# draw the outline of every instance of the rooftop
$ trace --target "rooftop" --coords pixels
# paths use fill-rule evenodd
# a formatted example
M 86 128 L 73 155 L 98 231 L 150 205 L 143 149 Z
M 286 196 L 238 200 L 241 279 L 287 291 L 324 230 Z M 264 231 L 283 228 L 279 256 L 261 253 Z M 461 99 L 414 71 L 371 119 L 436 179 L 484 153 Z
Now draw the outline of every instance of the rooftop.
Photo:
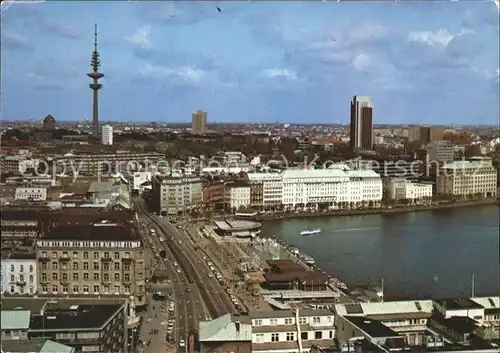
M 27 340 L 2 340 L 2 352 L 19 353 L 37 353 L 35 352 L 44 353 L 69 353 L 74 352 L 74 348 L 49 340 L 44 341 L 43 339 L 31 339 Z
M 402 316 L 406 314 L 423 313 L 431 313 L 433 309 L 433 304 L 432 300 L 420 300 L 416 301 L 391 301 L 380 303 L 364 303 L 342 304 L 335 304 L 335 311 L 340 315 L 348 315 L 379 316 L 397 314 Z
M 348 175 L 343 171 L 338 169 L 332 168 L 334 169 L 288 169 L 283 172 L 283 179 L 304 178 L 348 178 Z
M 252 327 L 248 316 L 242 316 L 230 314 L 227 314 L 210 321 L 199 322 L 198 338 L 200 342 L 206 342 L 210 341 L 214 342 L 227 341 L 252 341 Z
M 450 299 L 436 300 L 436 302 L 447 310 L 478 309 L 482 309 L 483 307 L 482 305 L 468 298 L 453 298 L 455 299 Z
M 30 325 L 30 330 L 68 330 L 73 331 L 76 329 L 81 329 L 100 328 L 124 306 L 118 304 L 86 305 L 72 305 L 68 308 L 56 307 L 52 307 L 48 301 L 43 315 L 35 314 L 31 316 Z
M 295 271 L 293 272 L 305 271 L 305 268 L 290 259 L 280 259 L 278 260 L 268 260 L 267 263 L 270 268 L 276 270 L 281 273 Z
M 388 327 L 384 325 L 379 321 L 362 317 L 354 316 L 343 316 L 344 319 L 352 324 L 358 328 L 369 336 L 373 338 L 383 338 L 398 337 L 399 335 L 394 331 Z
M 28 310 L 1 310 L 1 330 L 27 330 L 30 326 L 30 316 L 31 312 Z
M 327 276 L 320 272 L 312 271 L 297 271 L 295 272 L 274 273 L 268 272 L 264 274 L 266 281 L 271 282 L 287 282 L 298 281 L 314 283 L 318 284 L 318 285 L 322 283 L 326 283 L 328 279 Z
M 215 225 L 220 229 L 226 231 L 251 230 L 249 229 L 252 229 L 258 228 L 262 225 L 260 223 L 251 221 L 233 220 L 225 220 L 223 221 L 214 221 Z
M 282 310 L 272 311 L 274 310 L 266 311 L 256 311 L 250 313 L 250 318 L 253 319 L 279 318 L 295 317 L 295 309 L 291 310 Z M 299 317 L 325 316 L 332 316 L 335 314 L 331 310 L 323 309 L 303 309 L 299 311 Z
M 101 225 L 69 225 L 59 226 L 53 229 L 41 238 L 43 240 L 84 240 L 117 241 L 136 241 L 141 239 L 135 228 L 128 225 L 124 226 L 116 224 L 103 224 Z

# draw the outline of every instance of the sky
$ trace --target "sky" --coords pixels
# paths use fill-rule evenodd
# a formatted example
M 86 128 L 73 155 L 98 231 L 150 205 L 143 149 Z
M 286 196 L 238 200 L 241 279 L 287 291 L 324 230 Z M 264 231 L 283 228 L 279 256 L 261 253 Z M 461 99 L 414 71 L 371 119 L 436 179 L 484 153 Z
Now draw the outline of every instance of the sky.
M 169 2 L 65 1 L 15 4 L 2 9 L 2 116 L 4 120 L 43 119 L 49 112 L 58 120 L 92 120 L 92 92 L 88 86 L 94 33 L 94 22 L 98 24 L 102 79 L 99 104 L 101 121 L 126 121 L 190 122 L 192 113 L 198 109 L 207 111 L 208 122 L 256 123 L 260 122 L 345 124 L 349 122 L 350 102 L 354 95 L 372 96 L 374 124 L 499 124 L 499 11 L 492 2 L 475 1 L 387 2 L 311 2 L 288 1 L 259 2 L 253 1 Z

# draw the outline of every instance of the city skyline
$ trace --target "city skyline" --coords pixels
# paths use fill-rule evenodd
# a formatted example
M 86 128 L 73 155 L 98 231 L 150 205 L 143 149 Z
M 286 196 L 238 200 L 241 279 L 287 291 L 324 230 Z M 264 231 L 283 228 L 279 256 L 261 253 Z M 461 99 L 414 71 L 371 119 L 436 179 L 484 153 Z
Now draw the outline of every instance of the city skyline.
M 355 95 L 368 95 L 373 98 L 373 124 L 498 124 L 498 11 L 493 3 L 362 3 L 231 3 L 227 2 L 157 3 L 80 2 L 64 3 L 15 4 L 3 12 L 2 54 L 3 120 L 41 119 L 50 112 L 57 120 L 92 120 L 92 96 L 88 89 L 89 55 L 93 47 L 93 24 L 99 23 L 99 49 L 101 53 L 104 89 L 100 93 L 100 117 L 102 121 L 128 120 L 145 121 L 189 122 L 193 111 L 200 109 L 208 112 L 211 123 L 225 122 L 248 123 L 260 122 L 349 124 L 350 99 Z M 110 11 L 121 15 L 108 19 L 105 14 Z

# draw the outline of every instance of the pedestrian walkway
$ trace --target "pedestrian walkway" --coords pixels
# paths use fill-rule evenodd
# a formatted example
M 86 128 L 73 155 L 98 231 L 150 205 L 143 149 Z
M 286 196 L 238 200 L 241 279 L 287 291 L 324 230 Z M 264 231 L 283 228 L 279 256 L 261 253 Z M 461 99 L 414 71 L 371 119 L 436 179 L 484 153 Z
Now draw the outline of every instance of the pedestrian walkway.
M 168 319 L 167 301 L 155 301 L 150 296 L 149 301 L 148 310 L 140 314 L 143 318 L 143 323 L 141 329 L 140 336 L 139 336 L 144 345 L 144 353 L 152 353 L 169 351 L 169 345 L 165 342 L 166 332 L 166 326 Z M 175 346 L 170 350 L 175 352 Z

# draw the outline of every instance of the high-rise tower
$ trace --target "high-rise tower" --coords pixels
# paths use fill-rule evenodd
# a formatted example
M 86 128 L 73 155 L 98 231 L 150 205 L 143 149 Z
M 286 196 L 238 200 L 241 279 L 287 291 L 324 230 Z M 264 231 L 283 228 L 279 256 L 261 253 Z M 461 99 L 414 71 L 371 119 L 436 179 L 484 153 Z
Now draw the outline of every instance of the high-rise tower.
M 102 88 L 102 84 L 97 81 L 103 77 L 104 77 L 104 74 L 99 72 L 100 64 L 99 54 L 98 50 L 97 41 L 97 24 L 95 24 L 95 31 L 94 50 L 92 56 L 91 62 L 92 72 L 86 75 L 94 81 L 88 85 L 93 91 L 93 114 L 92 135 L 97 138 L 99 135 L 99 128 L 98 105 L 98 91 Z
M 372 139 L 373 132 L 372 109 L 371 97 L 367 96 L 354 96 L 351 103 L 350 126 L 350 143 L 352 148 L 358 150 L 371 150 L 373 144 Z

